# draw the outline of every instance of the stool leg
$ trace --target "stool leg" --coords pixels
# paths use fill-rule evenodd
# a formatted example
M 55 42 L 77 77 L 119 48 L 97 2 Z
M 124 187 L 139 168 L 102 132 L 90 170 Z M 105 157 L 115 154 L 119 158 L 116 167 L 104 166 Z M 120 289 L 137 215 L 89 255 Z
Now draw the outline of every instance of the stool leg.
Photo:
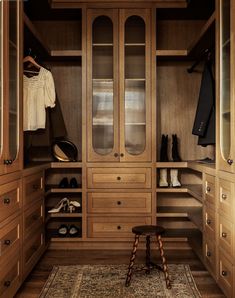
M 163 245 L 162 243 L 161 236 L 159 235 L 157 235 L 157 239 L 159 246 L 160 253 L 162 261 L 164 276 L 165 274 L 166 285 L 169 290 L 171 288 L 171 284 L 170 283 L 168 270 L 166 262 L 166 259 L 164 255 Z
M 150 264 L 151 266 L 150 259 L 150 236 L 148 236 L 150 235 L 146 236 L 146 268 L 147 266 L 146 270 L 146 274 L 149 274 L 150 272 Z
M 129 268 L 128 266 L 128 271 L 126 279 L 125 285 L 127 288 L 130 284 L 131 279 L 132 275 L 132 272 L 133 268 L 136 255 L 136 253 L 139 241 L 140 235 L 135 235 L 135 240 L 133 246 L 132 254 L 130 259 Z

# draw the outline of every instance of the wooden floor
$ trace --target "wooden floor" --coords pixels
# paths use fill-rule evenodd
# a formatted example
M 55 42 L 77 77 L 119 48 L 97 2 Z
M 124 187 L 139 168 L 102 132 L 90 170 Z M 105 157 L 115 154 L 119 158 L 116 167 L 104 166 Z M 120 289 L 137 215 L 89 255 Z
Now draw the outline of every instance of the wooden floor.
M 51 270 L 54 265 L 63 265 L 86 264 L 129 264 L 130 251 L 96 250 L 75 250 L 71 251 L 65 250 L 61 251 L 55 250 L 48 250 L 41 259 L 22 286 L 15 297 L 16 298 L 34 298 L 38 297 L 41 290 L 50 273 Z M 166 251 L 166 254 L 168 263 L 183 264 L 189 264 L 198 288 L 202 296 L 206 298 L 220 298 L 225 297 L 220 290 L 213 279 L 205 269 L 203 265 L 191 250 L 185 251 L 181 250 L 179 251 Z M 143 263 L 144 259 L 144 251 L 138 251 L 137 260 L 139 263 Z M 153 261 L 158 262 L 157 260 L 153 257 Z

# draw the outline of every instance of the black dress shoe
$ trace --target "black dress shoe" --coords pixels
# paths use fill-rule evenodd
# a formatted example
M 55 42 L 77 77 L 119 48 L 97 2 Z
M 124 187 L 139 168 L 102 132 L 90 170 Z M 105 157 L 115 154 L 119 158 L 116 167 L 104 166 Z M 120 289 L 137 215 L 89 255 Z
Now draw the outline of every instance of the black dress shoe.
M 59 184 L 59 188 L 68 188 L 69 186 L 68 178 L 66 177 L 64 177 Z
M 70 184 L 70 188 L 78 188 L 78 184 L 76 179 L 74 176 L 72 179 L 71 177 Z

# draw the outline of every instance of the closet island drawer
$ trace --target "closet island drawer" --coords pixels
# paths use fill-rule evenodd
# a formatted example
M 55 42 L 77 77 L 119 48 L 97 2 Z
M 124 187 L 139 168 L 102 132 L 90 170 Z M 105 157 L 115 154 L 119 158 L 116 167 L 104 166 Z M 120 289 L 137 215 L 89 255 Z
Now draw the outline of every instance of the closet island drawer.
M 220 179 L 219 182 L 219 201 L 218 210 L 223 213 L 227 216 L 231 218 L 235 217 L 234 216 L 234 198 L 235 192 L 234 190 L 235 184 L 229 181 L 224 180 Z
M 21 205 L 22 207 L 21 192 L 21 185 L 20 180 L 16 180 L 16 181 L 11 182 L 0 186 L 0 222 L 1 222 L 18 211 L 20 211 Z
M 20 285 L 21 281 L 21 273 L 20 275 L 21 270 L 21 266 L 20 255 L 18 251 L 16 255 L 12 255 L 10 260 L 8 259 L 5 263 L 1 265 L 0 280 L 0 296 L 1 298 L 5 298 L 14 297 L 15 294 Z
M 120 212 L 125 213 L 151 213 L 151 193 L 88 193 L 88 213 L 118 213 Z
M 5 261 L 9 261 L 9 255 L 20 250 L 20 237 L 21 221 L 21 217 L 17 216 L 19 217 L 16 218 L 10 223 L 6 225 L 2 228 L 0 230 L 0 264 Z
M 225 251 L 231 258 L 233 258 L 235 254 L 234 249 L 234 224 L 228 220 L 226 220 L 223 216 L 219 215 L 219 247 Z
M 114 238 L 119 237 L 133 237 L 132 229 L 134 226 L 141 225 L 147 225 L 151 224 L 151 217 L 116 217 L 103 217 L 105 216 L 100 217 L 96 216 L 98 217 L 88 217 L 88 237 L 110 237 Z
M 215 209 L 215 177 L 207 174 L 205 174 L 204 187 L 204 196 L 205 202 L 211 204 Z
M 88 182 L 88 188 L 151 188 L 151 168 L 88 168 L 87 172 Z
M 43 172 L 41 172 L 39 173 L 24 177 L 23 182 L 23 198 L 24 206 L 27 206 L 32 203 L 36 200 L 40 198 L 44 195 L 44 177 Z
M 230 261 L 229 261 L 221 251 L 219 251 L 219 271 L 218 282 L 223 291 L 228 298 L 234 298 L 233 293 L 234 277 L 235 279 L 234 272 L 234 265 L 233 267 Z

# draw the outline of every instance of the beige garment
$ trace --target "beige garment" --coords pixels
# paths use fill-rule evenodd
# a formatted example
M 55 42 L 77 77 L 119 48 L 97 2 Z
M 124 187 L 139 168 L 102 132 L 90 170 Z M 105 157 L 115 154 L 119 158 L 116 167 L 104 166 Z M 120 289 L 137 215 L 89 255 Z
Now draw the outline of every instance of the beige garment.
M 24 131 L 29 131 L 36 130 L 41 128 L 45 129 L 46 121 L 46 108 L 49 107 L 53 108 L 55 105 L 55 98 L 56 100 L 54 81 L 51 72 L 42 67 L 41 67 L 38 75 L 30 77 L 24 75 L 23 104 L 23 127 Z

